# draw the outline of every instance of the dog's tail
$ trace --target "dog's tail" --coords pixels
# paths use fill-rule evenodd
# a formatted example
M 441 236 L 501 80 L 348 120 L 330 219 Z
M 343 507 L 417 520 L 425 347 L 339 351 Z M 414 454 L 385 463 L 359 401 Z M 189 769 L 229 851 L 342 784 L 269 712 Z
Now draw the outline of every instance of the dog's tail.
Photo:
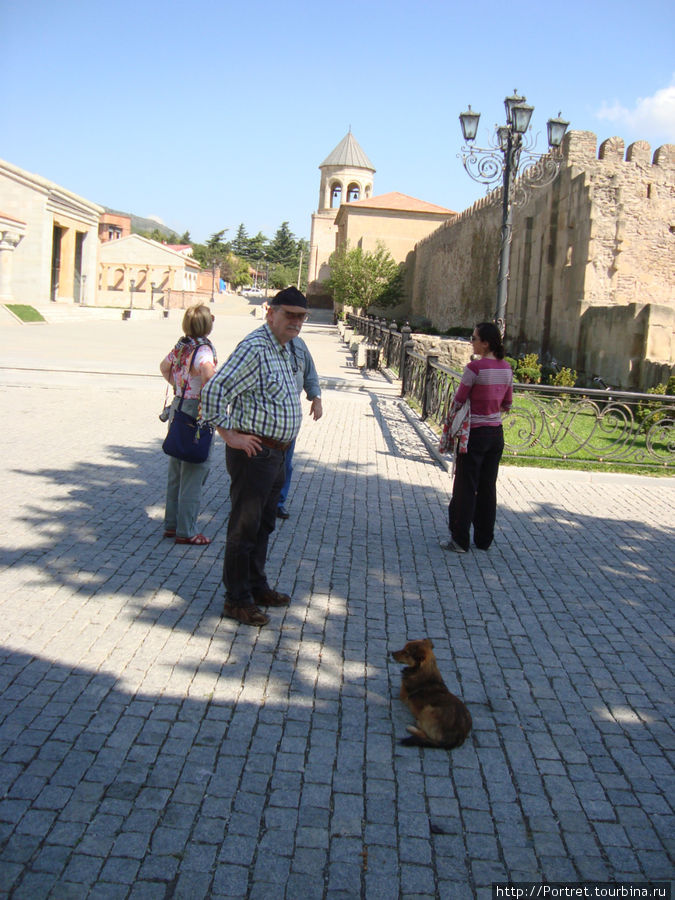
M 400 744 L 406 746 L 416 746 L 431 747 L 447 749 L 453 749 L 464 743 L 464 737 L 451 744 L 442 744 L 432 740 L 420 729 L 410 724 L 406 729 L 411 733 L 408 737 L 401 739 Z
M 410 724 L 407 729 L 410 733 L 409 737 L 403 738 L 400 742 L 400 744 L 406 746 L 415 746 L 436 747 L 440 746 L 437 743 L 429 739 L 427 735 L 420 729 Z

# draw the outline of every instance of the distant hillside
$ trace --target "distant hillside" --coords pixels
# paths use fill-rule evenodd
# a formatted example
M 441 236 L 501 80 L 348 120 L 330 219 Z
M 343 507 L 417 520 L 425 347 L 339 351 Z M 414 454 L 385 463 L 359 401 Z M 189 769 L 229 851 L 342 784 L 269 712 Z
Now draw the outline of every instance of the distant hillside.
M 132 233 L 148 233 L 157 230 L 163 235 L 168 238 L 180 233 L 160 223 L 156 220 L 142 217 L 129 213 L 105 207 L 106 212 L 116 215 L 128 216 L 131 221 L 131 229 Z

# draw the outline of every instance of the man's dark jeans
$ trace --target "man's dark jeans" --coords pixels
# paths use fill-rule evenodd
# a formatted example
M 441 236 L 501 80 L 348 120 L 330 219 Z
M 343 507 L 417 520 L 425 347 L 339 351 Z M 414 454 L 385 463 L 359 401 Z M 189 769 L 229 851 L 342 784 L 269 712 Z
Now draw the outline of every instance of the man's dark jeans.
M 285 452 L 264 447 L 254 457 L 248 457 L 246 452 L 228 447 L 226 449 L 226 466 L 231 479 L 230 495 L 231 499 L 231 511 L 228 524 L 223 571 L 223 579 L 227 602 L 237 607 L 253 603 L 252 595 L 268 587 L 265 570 L 269 536 L 275 529 L 278 499 L 285 477 Z
M 453 492 L 449 507 L 449 527 L 453 539 L 463 550 L 468 550 L 470 542 L 470 528 L 473 523 L 475 545 L 480 549 L 487 550 L 493 541 L 496 515 L 496 483 L 499 465 L 504 447 L 503 429 L 501 425 L 472 428 L 470 432 L 467 453 L 457 455 Z

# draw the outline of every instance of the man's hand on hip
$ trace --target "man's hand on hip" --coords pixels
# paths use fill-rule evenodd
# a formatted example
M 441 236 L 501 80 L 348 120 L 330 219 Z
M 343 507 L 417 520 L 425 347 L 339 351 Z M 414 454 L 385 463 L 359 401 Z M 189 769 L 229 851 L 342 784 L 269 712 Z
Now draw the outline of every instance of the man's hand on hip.
M 257 455 L 262 450 L 262 444 L 259 438 L 255 435 L 245 434 L 232 429 L 225 429 L 217 426 L 217 433 L 221 436 L 228 446 L 234 449 L 242 450 L 250 457 Z

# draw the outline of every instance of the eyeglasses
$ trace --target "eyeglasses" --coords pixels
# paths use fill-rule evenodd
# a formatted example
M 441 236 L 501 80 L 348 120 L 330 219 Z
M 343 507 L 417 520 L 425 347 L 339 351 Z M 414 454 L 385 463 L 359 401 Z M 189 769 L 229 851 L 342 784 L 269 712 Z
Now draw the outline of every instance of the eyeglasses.
M 307 317 L 308 313 L 292 313 L 288 312 L 282 308 L 281 310 L 286 318 L 291 321 L 303 323 Z

